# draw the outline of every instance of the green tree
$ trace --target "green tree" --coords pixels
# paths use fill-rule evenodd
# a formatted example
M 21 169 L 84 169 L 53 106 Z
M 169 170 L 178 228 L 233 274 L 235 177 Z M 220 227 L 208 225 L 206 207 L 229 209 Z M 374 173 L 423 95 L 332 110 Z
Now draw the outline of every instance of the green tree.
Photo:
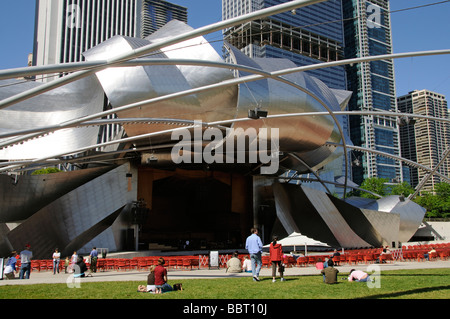
M 414 201 L 418 204 L 426 209 L 426 218 L 445 218 L 450 217 L 450 184 L 446 183 L 440 183 L 435 186 L 434 190 L 434 194 L 430 192 L 424 192 L 419 196 L 416 197 Z
M 387 194 L 387 188 L 386 184 L 388 181 L 388 179 L 382 178 L 373 177 L 367 179 L 362 183 L 360 188 L 382 196 L 386 196 Z M 379 197 L 370 194 L 365 192 L 361 192 L 361 197 L 368 198 L 378 199 Z
M 401 183 L 396 185 L 392 187 L 391 192 L 392 195 L 403 195 L 406 197 L 410 196 L 409 195 L 414 193 L 414 189 L 412 188 L 408 182 L 403 182 Z
M 449 200 L 450 200 L 450 183 L 441 182 L 443 183 L 436 184 L 434 190 L 437 196 L 444 199 Z
M 441 217 L 443 218 L 450 217 L 450 184 L 448 183 L 443 182 L 438 184 L 436 184 L 434 189 L 439 202 L 441 213 Z
M 31 175 L 42 175 L 54 173 L 61 172 L 61 170 L 57 168 L 53 167 L 49 167 L 51 168 L 45 168 L 34 171 Z

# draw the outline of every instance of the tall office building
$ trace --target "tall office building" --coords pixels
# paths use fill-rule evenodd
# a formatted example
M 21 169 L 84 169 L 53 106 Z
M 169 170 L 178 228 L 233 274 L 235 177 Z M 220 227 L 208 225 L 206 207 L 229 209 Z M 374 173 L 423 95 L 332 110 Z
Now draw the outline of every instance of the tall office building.
M 229 28 L 224 31 L 224 40 L 241 50 L 252 58 L 287 58 L 300 66 L 343 59 L 343 34 L 341 0 L 330 0 L 325 2 L 298 9 L 293 12 L 287 12 Z M 244 14 L 287 2 L 287 0 L 222 0 L 222 19 L 227 20 Z M 308 72 L 313 76 L 317 77 L 331 88 L 340 89 L 346 89 L 344 67 L 332 67 Z
M 83 61 L 82 53 L 102 42 L 116 35 L 144 38 L 174 18 L 187 23 L 187 8 L 164 1 L 148 0 L 60 0 L 56 1 L 48 0 L 36 0 L 36 18 L 34 52 L 34 66 Z
M 393 53 L 391 34 L 391 27 L 388 0 L 342 0 L 344 21 L 345 49 L 345 58 L 355 58 Z M 394 65 L 391 59 L 350 65 L 347 69 L 348 89 L 354 92 L 349 104 L 349 110 L 372 111 L 397 111 L 394 72 Z M 383 116 L 350 116 L 350 137 L 354 145 L 399 156 L 400 155 L 399 132 L 396 119 L 391 117 Z M 391 181 L 402 179 L 402 165 L 399 161 L 371 153 L 364 152 L 353 152 L 352 159 L 360 164 L 353 166 L 353 180 L 360 185 L 364 179 L 374 177 L 385 178 Z
M 35 39 L 33 53 L 33 65 L 39 66 L 84 61 L 83 53 L 104 41 L 117 35 L 144 38 L 173 19 L 187 23 L 187 8 L 160 0 L 36 0 Z M 117 125 L 107 125 L 99 137 L 99 142 L 104 142 L 114 139 L 116 135 L 121 133 L 121 127 Z M 49 81 L 54 80 L 56 76 L 38 76 L 36 80 Z M 105 100 L 105 110 L 110 108 L 109 102 Z M 115 114 L 107 117 L 114 118 Z
M 445 151 L 450 148 L 450 123 L 424 119 L 415 119 L 414 122 L 406 123 L 400 127 L 401 146 L 402 156 L 423 165 L 433 169 L 440 163 L 443 158 Z M 445 96 L 437 93 L 426 90 L 416 90 L 397 98 L 399 112 L 448 119 L 449 113 Z M 415 167 L 409 167 L 409 178 L 413 187 L 416 187 L 424 178 L 428 173 Z M 432 191 L 436 183 L 443 182 L 439 176 L 434 174 L 428 180 L 421 189 L 425 191 Z M 450 177 L 450 158 L 446 158 L 436 171 L 443 175 Z
M 157 30 L 173 19 L 181 21 L 187 23 L 187 8 L 165 1 L 159 0 L 147 0 L 143 1 L 141 0 L 138 2 L 142 2 L 142 7 L 141 14 L 142 18 L 141 29 L 141 37 L 144 38 L 150 34 Z
M 224 40 L 236 47 L 250 57 L 255 58 L 282 58 L 291 60 L 298 66 L 302 66 L 331 61 L 342 60 L 344 52 L 343 43 L 344 43 L 341 0 L 331 0 L 301 8 L 294 11 L 286 12 L 233 27 L 224 30 Z M 248 13 L 287 2 L 287 0 L 222 0 L 222 19 L 227 20 Z M 319 79 L 332 89 L 346 90 L 346 76 L 345 67 L 338 66 L 310 71 L 306 73 Z M 325 169 L 321 171 L 321 178 L 333 182 L 341 176 L 345 175 L 344 157 L 328 164 Z M 348 117 L 342 116 L 342 128 L 347 131 L 348 123 Z M 339 192 L 340 188 L 334 191 Z

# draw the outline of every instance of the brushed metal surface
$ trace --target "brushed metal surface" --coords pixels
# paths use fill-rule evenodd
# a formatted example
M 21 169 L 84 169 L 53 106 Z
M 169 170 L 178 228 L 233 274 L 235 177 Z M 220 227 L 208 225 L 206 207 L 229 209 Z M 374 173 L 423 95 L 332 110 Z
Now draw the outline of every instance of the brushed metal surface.
M 111 167 L 94 168 L 50 174 L 40 175 L 12 175 L 0 174 L 0 223 L 20 222 L 32 216 L 35 212 L 79 186 L 97 177 L 111 169 Z
M 15 249 L 21 249 L 27 242 L 31 245 L 35 258 L 50 258 L 53 250 L 58 247 L 63 255 L 70 255 L 75 250 L 82 249 L 87 243 L 95 244 L 91 241 L 106 230 L 113 231 L 111 226 L 125 207 L 137 198 L 137 173 L 133 179 L 131 190 L 128 186 L 126 175 L 130 171 L 129 164 L 124 164 L 78 187 L 48 204 L 11 231 L 3 238 L 0 247 L 0 253 L 7 254 L 11 247 Z M 110 237 L 108 242 L 99 243 L 98 247 L 108 247 L 111 251 L 121 247 L 120 236 L 120 231 L 110 236 L 104 234 L 103 239 Z
M 355 205 L 360 205 L 359 207 L 376 211 L 399 214 L 400 218 L 398 241 L 403 242 L 407 242 L 412 237 L 419 227 L 425 215 L 426 211 L 423 207 L 408 199 L 397 195 L 391 195 L 375 200 L 362 201 L 361 199 L 349 199 Z
M 0 133 L 4 133 L 27 129 L 38 128 L 61 123 L 76 118 L 100 112 L 103 110 L 104 98 L 103 90 L 95 76 L 91 76 L 42 94 L 4 109 L 0 110 Z M 95 144 L 99 133 L 99 127 L 83 127 L 66 129 L 50 133 L 42 137 L 24 142 L 13 146 L 0 149 L 0 160 L 18 160 L 40 158 L 61 152 L 65 152 Z M 25 82 L 17 80 L 5 80 L 0 82 L 0 86 L 10 84 L 0 88 L 0 100 L 34 87 L 42 85 L 41 83 L 29 81 Z M 8 139 L 0 139 L 2 142 Z
M 380 205 L 390 209 L 383 211 L 377 207 L 376 201 L 354 201 L 354 203 L 364 203 L 361 208 L 352 205 L 337 198 L 332 198 L 323 192 L 303 186 L 284 183 L 273 183 L 273 190 L 277 211 L 277 216 L 287 232 L 299 232 L 307 236 L 327 243 L 336 247 L 354 248 L 359 247 L 379 247 L 401 242 L 407 242 L 415 233 L 424 215 L 424 209 L 414 203 L 400 200 L 397 195 L 392 198 L 382 199 Z

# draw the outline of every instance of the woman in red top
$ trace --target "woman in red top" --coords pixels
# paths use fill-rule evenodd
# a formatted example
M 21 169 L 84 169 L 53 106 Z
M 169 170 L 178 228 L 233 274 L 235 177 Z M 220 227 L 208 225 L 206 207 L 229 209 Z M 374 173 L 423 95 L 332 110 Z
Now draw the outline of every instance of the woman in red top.
M 167 283 L 167 269 L 163 266 L 165 262 L 164 258 L 160 257 L 158 260 L 158 264 L 155 268 L 154 270 L 155 282 L 156 289 L 160 292 L 164 292 L 171 291 L 173 290 L 171 286 Z
M 277 281 L 276 280 L 276 272 L 277 264 L 280 273 L 281 281 L 284 281 L 283 272 L 284 274 L 283 256 L 282 245 L 278 243 L 277 244 L 278 237 L 274 235 L 272 243 L 270 245 L 270 258 L 272 265 L 272 272 L 273 282 Z

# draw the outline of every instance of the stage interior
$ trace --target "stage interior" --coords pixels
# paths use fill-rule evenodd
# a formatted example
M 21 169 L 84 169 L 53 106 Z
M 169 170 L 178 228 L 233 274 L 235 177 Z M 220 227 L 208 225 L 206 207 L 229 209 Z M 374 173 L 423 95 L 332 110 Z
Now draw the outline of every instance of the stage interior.
M 138 175 L 138 199 L 145 201 L 148 212 L 139 230 L 139 248 L 144 250 L 151 249 L 156 245 L 165 245 L 165 249 L 187 250 L 200 249 L 216 249 L 243 248 L 253 222 L 252 187 L 252 177 L 230 172 L 202 170 L 162 170 L 145 167 L 140 167 Z M 188 240 L 189 246 L 185 247 Z

